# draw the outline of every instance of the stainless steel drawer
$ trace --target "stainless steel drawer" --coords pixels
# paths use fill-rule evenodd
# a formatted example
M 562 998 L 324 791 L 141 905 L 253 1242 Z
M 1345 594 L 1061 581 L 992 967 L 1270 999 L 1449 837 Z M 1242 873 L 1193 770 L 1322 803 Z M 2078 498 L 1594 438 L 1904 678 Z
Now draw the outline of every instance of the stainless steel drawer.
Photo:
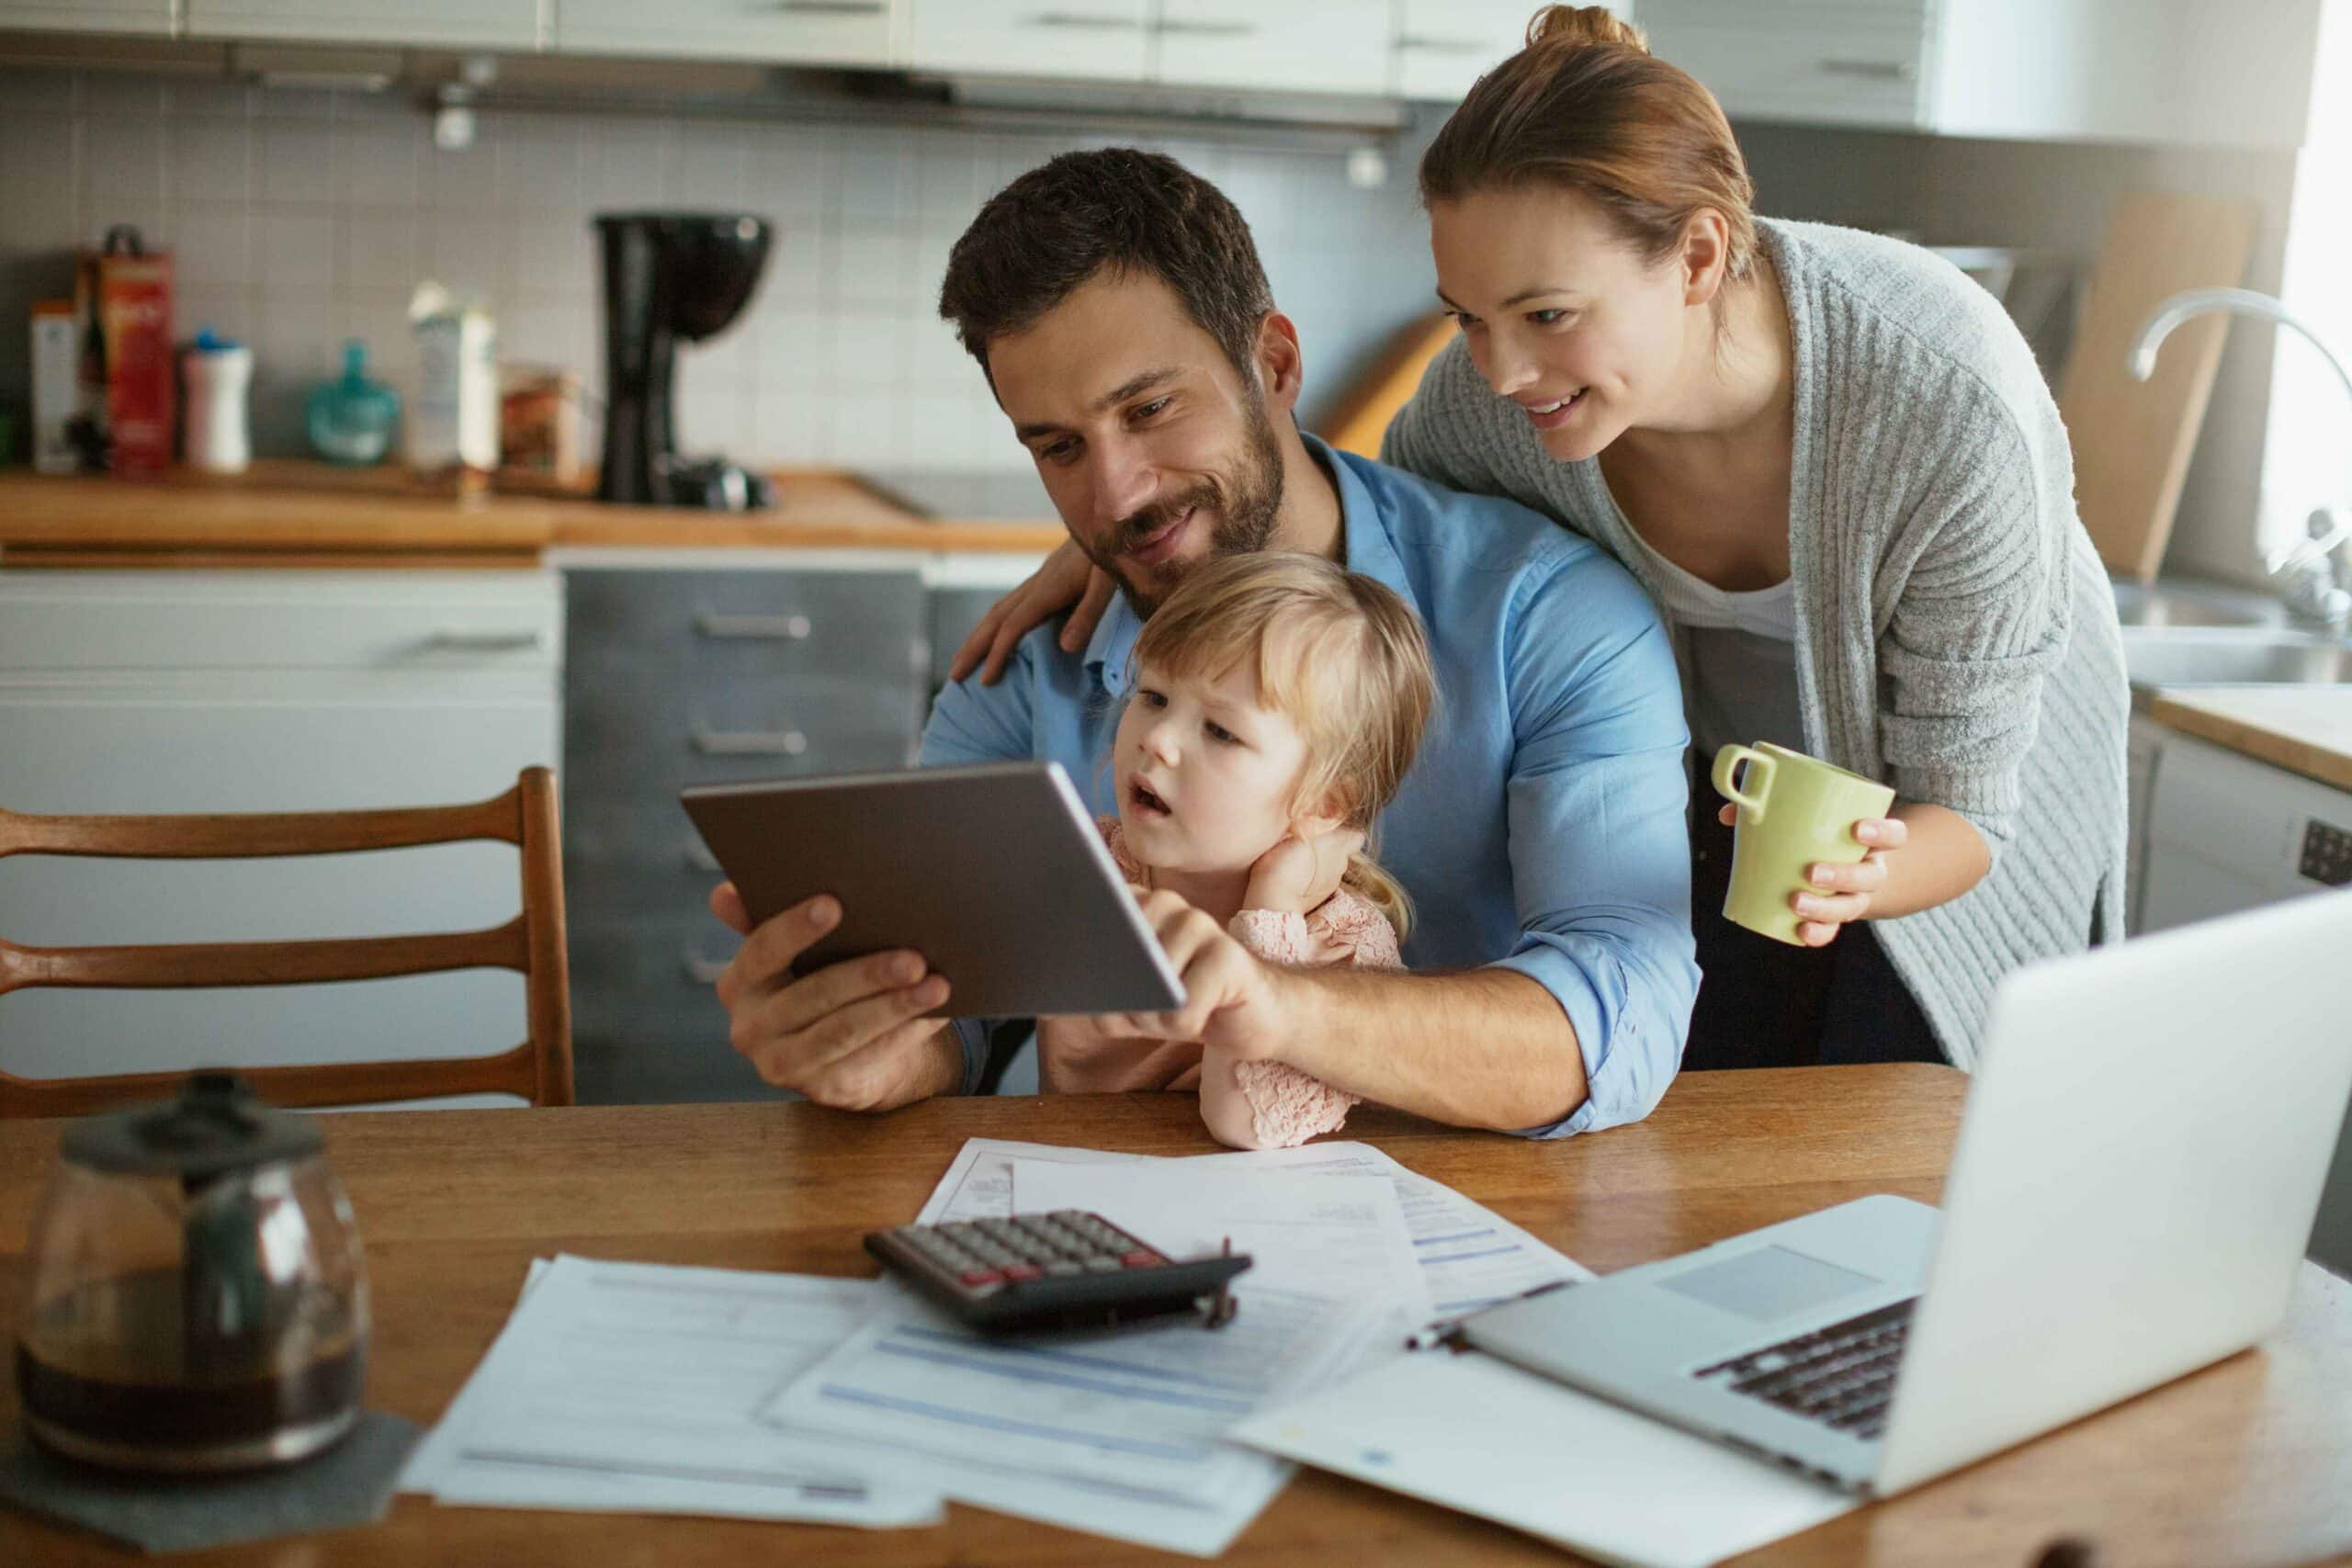
M 624 923 L 573 923 L 569 946 L 575 984 L 573 1019 L 576 1082 L 583 1104 L 736 1100 L 780 1098 L 729 1043 L 729 1017 L 715 995 L 715 976 L 737 946 L 734 937 L 707 915 L 697 920 L 645 919 Z M 593 985 L 580 985 L 582 975 L 594 977 Z
M 929 662 L 923 648 L 925 596 L 918 571 L 678 571 L 582 569 L 567 575 L 574 666 L 583 672 L 684 671 L 722 684 L 816 672 L 915 680 Z
M 923 714 L 914 683 L 828 675 L 771 680 L 719 689 L 693 689 L 657 673 L 572 680 L 566 718 L 567 799 L 596 797 L 643 803 L 669 799 L 685 784 L 908 766 L 915 750 Z

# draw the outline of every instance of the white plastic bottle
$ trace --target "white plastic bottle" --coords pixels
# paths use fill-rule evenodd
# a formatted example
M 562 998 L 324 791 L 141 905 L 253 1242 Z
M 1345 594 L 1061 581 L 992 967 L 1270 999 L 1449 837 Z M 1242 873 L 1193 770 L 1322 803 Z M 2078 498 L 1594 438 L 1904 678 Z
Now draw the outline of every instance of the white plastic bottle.
M 217 337 L 207 328 L 182 357 L 186 393 L 185 458 L 190 467 L 200 471 L 229 474 L 243 472 L 251 462 L 247 397 L 254 361 L 250 347 Z

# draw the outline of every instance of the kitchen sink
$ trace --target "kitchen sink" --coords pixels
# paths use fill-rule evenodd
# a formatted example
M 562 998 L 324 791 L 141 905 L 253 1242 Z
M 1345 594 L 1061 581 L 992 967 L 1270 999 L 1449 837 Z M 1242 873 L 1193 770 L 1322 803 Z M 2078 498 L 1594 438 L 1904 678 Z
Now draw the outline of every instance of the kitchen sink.
M 2323 636 L 2268 630 L 2127 626 L 2122 633 L 2126 662 L 2135 709 L 2145 709 L 2147 694 L 2162 687 L 2258 684 L 2323 684 L 2352 682 L 2352 644 Z
M 2279 627 L 2284 611 L 2277 599 L 2220 585 L 2177 582 L 2145 583 L 2125 581 L 2112 583 L 2120 623 L 2126 628 Z

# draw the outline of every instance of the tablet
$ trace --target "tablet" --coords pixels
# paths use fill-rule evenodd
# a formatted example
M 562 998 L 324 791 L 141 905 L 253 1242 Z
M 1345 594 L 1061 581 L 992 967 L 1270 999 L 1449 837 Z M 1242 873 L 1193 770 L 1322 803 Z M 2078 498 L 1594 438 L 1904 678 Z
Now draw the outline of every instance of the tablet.
M 799 974 L 879 951 L 911 948 L 951 984 L 942 1013 L 978 1018 L 1169 1010 L 1182 1005 L 1182 987 L 1063 768 L 1053 762 L 1017 762 L 695 786 L 682 791 L 681 803 L 758 923 L 819 893 L 837 897 L 843 919 L 795 965 Z

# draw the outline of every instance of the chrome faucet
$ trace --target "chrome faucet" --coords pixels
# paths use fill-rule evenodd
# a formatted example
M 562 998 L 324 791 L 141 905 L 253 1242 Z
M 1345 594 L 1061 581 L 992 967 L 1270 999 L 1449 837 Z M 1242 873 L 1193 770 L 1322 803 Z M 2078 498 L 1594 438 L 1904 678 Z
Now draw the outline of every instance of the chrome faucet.
M 2298 618 L 2342 629 L 2352 617 L 2352 562 L 2346 562 L 2346 544 L 2352 541 L 2352 508 L 2331 505 L 2311 513 L 2305 540 L 2266 558 L 2265 568 L 2275 577 L 2285 578 L 2283 596 L 2289 613 Z M 2274 297 L 2232 287 L 2186 290 L 2163 300 L 2143 323 L 2130 351 L 2128 366 L 2135 379 L 2145 382 L 2153 374 L 2159 346 L 2174 329 L 2193 317 L 2216 310 L 2253 316 L 2295 330 L 2315 347 L 2352 397 L 2352 372 L 2322 338 Z

